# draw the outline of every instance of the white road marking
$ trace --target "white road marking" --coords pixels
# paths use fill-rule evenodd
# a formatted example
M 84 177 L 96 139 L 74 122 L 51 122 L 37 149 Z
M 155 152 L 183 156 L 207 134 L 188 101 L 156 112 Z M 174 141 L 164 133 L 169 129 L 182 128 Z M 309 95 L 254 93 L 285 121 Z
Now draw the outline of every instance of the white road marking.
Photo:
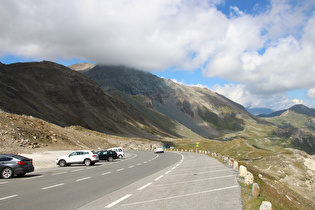
M 72 172 L 82 171 L 84 169 L 77 169 L 75 170 L 70 171 Z
M 111 173 L 113 172 L 106 172 L 104 173 L 100 174 L 102 175 L 106 175 Z
M 19 196 L 16 194 L 14 195 L 8 196 L 1 198 L 0 197 L 0 201 L 3 200 L 5 200 L 11 198 Z
M 161 184 L 153 186 L 155 187 L 168 186 L 172 185 L 181 184 L 192 182 L 195 182 L 204 181 L 218 179 L 231 177 L 235 177 L 235 175 L 227 175 L 225 176 L 215 177 L 202 179 L 194 180 L 187 181 L 177 182 L 170 183 L 166 184 Z
M 141 191 L 139 190 L 142 190 L 147 187 L 151 185 L 153 183 L 149 183 L 137 189 L 137 190 Z
M 39 175 L 41 176 L 37 176 L 31 177 L 23 178 L 23 180 L 27 180 L 39 178 L 44 177 L 43 175 Z
M 75 180 L 77 181 L 81 181 L 86 180 L 92 178 L 90 177 L 85 177 L 83 178 Z
M 117 200 L 106 206 L 104 207 L 106 208 L 110 208 L 116 205 L 126 199 L 130 197 L 131 195 L 132 197 L 132 194 L 128 194 L 123 197 Z
M 138 163 L 137 166 L 141 165 L 141 163 Z
M 123 168 L 119 169 L 116 171 L 121 171 L 125 169 Z
M 1 182 L 0 185 L 3 184 L 9 183 L 7 182 Z
M 141 204 L 153 202 L 158 202 L 158 201 L 174 199 L 178 198 L 192 196 L 207 193 L 219 191 L 224 190 L 236 188 L 240 188 L 239 187 L 238 185 L 233 185 L 235 186 L 231 186 L 222 188 L 215 189 L 204 191 L 193 193 L 182 195 L 175 196 L 158 199 L 155 199 L 151 200 L 136 202 L 127 204 L 123 204 L 120 206 L 128 206 Z
M 171 170 L 170 170 L 166 172 L 164 173 L 167 174 L 171 172 Z
M 127 167 L 129 168 L 133 168 L 135 166 L 133 165 L 131 166 Z
M 202 174 L 212 173 L 226 171 L 231 171 L 231 169 L 224 169 L 220 170 L 208 171 L 197 172 L 195 173 Z M 175 175 L 178 176 L 184 176 L 191 175 L 191 171 L 185 171 L 187 170 L 183 171 L 179 174 Z
M 156 181 L 162 178 L 164 175 L 162 175 L 158 177 L 154 180 Z
M 61 184 L 58 184 L 46 187 L 42 188 L 44 190 L 57 187 L 64 185 L 64 183 L 59 183 Z
M 17 195 L 10 195 L 12 196 L 8 196 L 1 198 L 0 197 L 0 201 L 3 200 L 5 200 L 11 198 L 19 196 Z
M 67 173 L 68 172 L 60 172 L 58 173 L 52 174 L 52 176 L 57 175 L 59 175 Z

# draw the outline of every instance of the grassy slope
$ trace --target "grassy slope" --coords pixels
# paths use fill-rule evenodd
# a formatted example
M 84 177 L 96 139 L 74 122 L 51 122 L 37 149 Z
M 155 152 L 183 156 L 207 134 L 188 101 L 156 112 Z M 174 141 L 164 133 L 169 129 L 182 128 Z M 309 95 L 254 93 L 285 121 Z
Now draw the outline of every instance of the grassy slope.
M 281 116 L 269 118 L 264 118 L 264 119 L 281 127 L 287 127 L 290 125 L 297 128 L 302 128 L 306 129 L 311 133 L 314 135 L 315 135 L 315 124 L 310 122 L 311 117 L 306 116 L 308 115 L 300 114 L 296 113 L 292 111 L 288 111 L 281 115 Z

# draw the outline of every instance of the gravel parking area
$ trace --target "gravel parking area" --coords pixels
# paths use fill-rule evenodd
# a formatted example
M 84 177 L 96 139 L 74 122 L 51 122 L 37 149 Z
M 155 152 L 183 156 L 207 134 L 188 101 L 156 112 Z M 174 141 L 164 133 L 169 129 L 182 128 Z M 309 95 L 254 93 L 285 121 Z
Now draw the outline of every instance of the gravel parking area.
M 33 164 L 36 170 L 37 169 L 54 167 L 56 166 L 56 161 L 57 157 L 65 155 L 68 155 L 73 150 L 62 150 L 58 151 L 51 151 L 37 152 L 30 154 L 20 154 L 20 155 L 33 159 Z

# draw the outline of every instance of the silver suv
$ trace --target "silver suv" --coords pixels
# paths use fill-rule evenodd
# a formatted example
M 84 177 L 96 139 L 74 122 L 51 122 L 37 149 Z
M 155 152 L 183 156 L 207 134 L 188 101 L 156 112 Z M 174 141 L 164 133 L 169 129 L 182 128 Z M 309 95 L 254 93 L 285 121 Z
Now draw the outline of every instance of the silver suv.
M 85 164 L 86 166 L 93 165 L 97 162 L 99 162 L 99 158 L 96 152 L 89 150 L 81 150 L 72 152 L 67 156 L 62 156 L 57 158 L 56 163 L 56 164 L 60 166 L 60 167 L 69 166 L 72 164 Z

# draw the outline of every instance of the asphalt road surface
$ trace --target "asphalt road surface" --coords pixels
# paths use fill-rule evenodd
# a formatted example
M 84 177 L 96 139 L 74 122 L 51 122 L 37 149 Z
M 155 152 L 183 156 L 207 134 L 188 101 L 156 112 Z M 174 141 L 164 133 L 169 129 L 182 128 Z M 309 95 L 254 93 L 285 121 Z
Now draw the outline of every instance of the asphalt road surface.
M 151 152 L 129 152 L 127 158 L 113 162 L 100 162 L 94 166 L 74 165 L 62 168 L 57 166 L 53 168 L 36 170 L 22 178 L 15 177 L 8 180 L 0 178 L 0 209 L 97 209 L 212 209 L 242 209 L 240 189 L 236 179 L 237 173 L 227 166 L 208 156 L 194 153 L 166 152 L 158 155 Z

